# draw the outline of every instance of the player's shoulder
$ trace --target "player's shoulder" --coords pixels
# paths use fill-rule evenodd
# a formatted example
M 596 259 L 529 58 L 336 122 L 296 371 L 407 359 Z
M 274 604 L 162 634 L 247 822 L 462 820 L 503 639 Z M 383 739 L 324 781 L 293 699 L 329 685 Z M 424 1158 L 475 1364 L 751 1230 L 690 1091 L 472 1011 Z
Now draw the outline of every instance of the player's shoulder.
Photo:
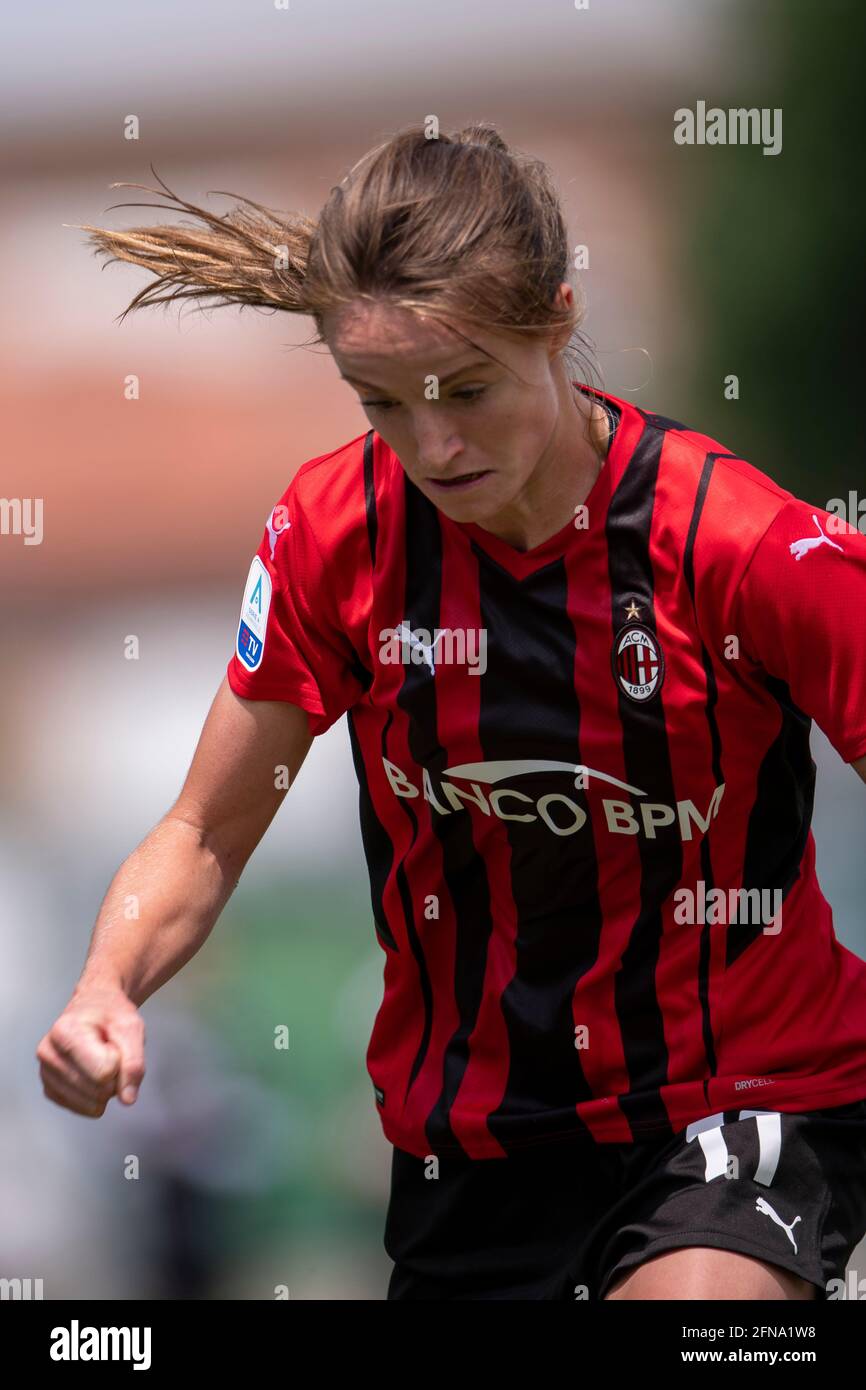
M 398 459 L 372 428 L 333 449 L 302 462 L 271 509 L 265 529 L 276 571 L 295 578 L 322 576 L 337 595 L 350 592 L 361 574 L 370 574 L 377 530 L 383 514 L 383 505 L 395 496 L 404 472 Z M 292 541 L 275 547 L 275 538 L 286 529 Z
M 771 577 L 775 587 L 784 583 L 786 575 L 806 576 L 807 571 L 796 563 L 809 554 L 815 567 L 824 565 L 838 552 L 850 562 L 845 569 L 860 574 L 866 565 L 866 537 L 844 515 L 846 507 L 841 499 L 830 499 L 826 507 L 800 498 L 717 438 L 669 417 L 619 401 L 624 408 L 634 451 L 658 463 L 655 491 L 660 533 L 675 537 L 684 549 L 691 538 L 697 583 L 722 593 L 751 567 L 752 572 Z M 807 572 L 820 578 L 817 567 Z
M 674 485 L 693 481 L 712 488 L 727 499 L 736 499 L 771 515 L 779 511 L 792 497 L 791 492 L 725 442 L 693 426 L 649 410 L 632 406 L 646 430 L 664 434 L 664 468 L 661 473 L 668 476 Z
M 364 535 L 369 525 L 369 513 L 374 487 L 380 487 L 383 475 L 390 472 L 390 452 L 371 428 L 328 452 L 308 459 L 299 465 L 275 504 L 274 512 L 311 537 L 324 558 L 334 551 Z
M 364 458 L 368 436 L 372 432 L 368 431 L 324 454 L 307 459 L 298 466 L 279 500 L 293 510 L 300 510 L 323 538 L 327 536 L 330 524 L 346 523 L 357 511 L 358 503 L 364 498 Z
M 759 542 L 778 516 L 798 501 L 791 492 L 725 442 L 689 424 L 643 407 L 617 401 L 625 409 L 636 451 L 658 462 L 656 482 L 656 506 L 680 517 L 683 528 L 694 527 L 705 547 L 709 543 L 742 555 L 749 553 Z

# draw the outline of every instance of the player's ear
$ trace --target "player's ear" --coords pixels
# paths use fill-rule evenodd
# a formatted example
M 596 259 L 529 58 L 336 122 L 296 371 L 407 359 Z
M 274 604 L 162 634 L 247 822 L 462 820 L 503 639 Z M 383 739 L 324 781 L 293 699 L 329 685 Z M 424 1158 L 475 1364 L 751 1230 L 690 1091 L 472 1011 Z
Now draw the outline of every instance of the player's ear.
M 554 297 L 554 306 L 557 308 L 572 308 L 574 303 L 574 293 L 573 286 L 567 281 L 563 281 L 558 288 Z
M 555 333 L 551 334 L 549 341 L 549 356 L 553 358 L 566 347 L 573 333 L 573 329 L 569 324 L 565 324 Z M 554 297 L 553 305 L 557 309 L 572 309 L 574 305 L 574 291 L 570 283 L 563 281 L 558 288 Z

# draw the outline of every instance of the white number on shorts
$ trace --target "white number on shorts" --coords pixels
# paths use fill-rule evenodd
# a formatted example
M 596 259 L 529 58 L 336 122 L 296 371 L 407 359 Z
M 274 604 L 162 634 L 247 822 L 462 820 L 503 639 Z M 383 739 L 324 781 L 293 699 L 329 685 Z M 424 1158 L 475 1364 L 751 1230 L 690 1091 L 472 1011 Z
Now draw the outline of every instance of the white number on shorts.
M 738 1120 L 754 1117 L 757 1125 L 759 1156 L 753 1180 L 767 1186 L 771 1184 L 778 1166 L 781 1146 L 781 1117 L 780 1112 L 747 1110 L 740 1110 L 738 1114 Z M 715 1178 L 726 1174 L 729 1153 L 722 1131 L 724 1123 L 724 1113 L 719 1113 L 694 1122 L 686 1128 L 686 1140 L 690 1142 L 697 1138 L 705 1156 L 706 1162 L 705 1182 Z

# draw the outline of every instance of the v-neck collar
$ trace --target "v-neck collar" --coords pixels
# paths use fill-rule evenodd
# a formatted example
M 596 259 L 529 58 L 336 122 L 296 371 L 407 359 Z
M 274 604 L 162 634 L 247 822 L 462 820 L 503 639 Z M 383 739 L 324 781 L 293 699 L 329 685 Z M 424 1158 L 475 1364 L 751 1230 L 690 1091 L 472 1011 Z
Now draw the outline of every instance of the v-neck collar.
M 603 523 L 610 498 L 633 451 L 633 444 L 626 444 L 626 438 L 631 435 L 628 403 L 599 390 L 598 395 L 618 409 L 620 418 L 598 475 L 582 505 L 586 508 L 587 526 L 578 528 L 571 519 L 548 539 L 523 552 L 474 522 L 456 522 L 440 511 L 440 524 L 455 527 L 516 578 L 522 579 L 561 556 L 577 539 L 590 533 Z M 582 383 L 575 381 L 574 385 L 589 397 L 593 394 Z

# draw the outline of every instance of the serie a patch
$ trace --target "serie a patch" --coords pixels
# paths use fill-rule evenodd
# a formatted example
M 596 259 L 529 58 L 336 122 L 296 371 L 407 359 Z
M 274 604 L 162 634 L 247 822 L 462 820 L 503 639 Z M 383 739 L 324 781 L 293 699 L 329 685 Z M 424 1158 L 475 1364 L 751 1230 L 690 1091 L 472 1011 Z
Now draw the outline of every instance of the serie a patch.
M 256 670 L 260 664 L 263 656 L 272 591 L 271 578 L 259 557 L 255 556 L 252 561 L 244 592 L 240 615 L 236 646 L 237 656 L 247 670 Z

